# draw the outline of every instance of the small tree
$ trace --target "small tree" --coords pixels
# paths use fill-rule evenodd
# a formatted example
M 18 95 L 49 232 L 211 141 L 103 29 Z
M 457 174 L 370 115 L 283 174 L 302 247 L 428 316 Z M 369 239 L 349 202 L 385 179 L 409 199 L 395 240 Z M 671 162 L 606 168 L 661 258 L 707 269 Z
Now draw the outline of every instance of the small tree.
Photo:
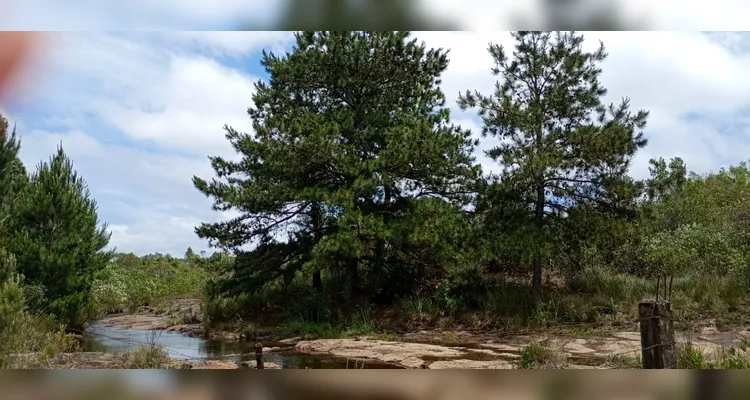
M 87 305 L 92 282 L 96 273 L 105 267 L 114 253 L 103 249 L 108 245 L 110 237 L 105 225 L 99 226 L 96 203 L 83 180 L 74 169 L 71 162 L 60 146 L 48 162 L 40 163 L 30 179 L 14 209 L 14 216 L 9 234 L 8 249 L 17 256 L 19 269 L 30 285 L 41 285 L 48 303 L 44 305 L 46 309 L 37 311 L 48 311 L 57 317 L 60 321 L 75 325 L 82 322 L 82 312 Z
M 626 98 L 619 106 L 605 106 L 600 99 L 608 92 L 599 83 L 600 63 L 607 57 L 602 45 L 593 53 L 582 50 L 583 36 L 574 33 L 548 32 L 517 32 L 511 34 L 516 42 L 513 60 L 509 59 L 503 46 L 490 44 L 489 49 L 495 63 L 492 73 L 502 78 L 492 96 L 467 91 L 458 101 L 462 108 L 477 107 L 484 123 L 483 134 L 500 137 L 501 143 L 486 153 L 505 167 L 495 181 L 505 189 L 499 191 L 504 201 L 496 202 L 504 207 L 511 203 L 523 211 L 510 216 L 511 227 L 521 233 L 518 237 L 530 251 L 533 261 L 532 287 L 536 294 L 541 294 L 544 255 L 552 252 L 555 238 L 560 237 L 559 230 L 569 219 L 569 211 L 586 207 L 605 214 L 615 214 L 632 205 L 637 193 L 637 186 L 626 174 L 632 157 L 638 149 L 646 144 L 643 134 L 635 131 L 645 128 L 648 112 L 640 111 L 634 115 L 629 112 L 629 102 Z

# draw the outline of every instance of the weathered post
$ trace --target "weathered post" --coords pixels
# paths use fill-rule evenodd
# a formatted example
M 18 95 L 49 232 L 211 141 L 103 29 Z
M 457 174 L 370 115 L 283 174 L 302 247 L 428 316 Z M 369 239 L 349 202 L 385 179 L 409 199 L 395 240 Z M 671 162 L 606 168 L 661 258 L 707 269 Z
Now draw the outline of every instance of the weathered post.
M 670 302 L 665 300 L 652 300 L 639 303 L 639 314 L 642 354 L 643 369 L 672 369 L 676 368 L 675 348 L 675 337 L 673 327 L 672 315 Z
M 256 368 L 259 369 L 264 369 L 263 352 L 262 354 L 263 349 L 263 345 L 260 343 L 256 343 L 255 347 L 256 361 Z

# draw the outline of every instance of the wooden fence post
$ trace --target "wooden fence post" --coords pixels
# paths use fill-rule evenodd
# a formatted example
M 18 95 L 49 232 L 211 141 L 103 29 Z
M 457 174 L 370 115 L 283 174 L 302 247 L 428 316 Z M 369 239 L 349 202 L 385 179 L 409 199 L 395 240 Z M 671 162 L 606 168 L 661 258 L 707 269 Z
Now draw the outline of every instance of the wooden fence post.
M 673 322 L 670 302 L 662 300 L 653 300 L 639 303 L 639 314 L 642 354 L 643 369 L 672 369 L 676 368 L 675 345 L 675 336 L 673 328 Z
M 256 368 L 259 369 L 264 369 L 263 352 L 262 354 L 263 349 L 263 345 L 261 343 L 257 343 L 255 346 L 256 362 Z

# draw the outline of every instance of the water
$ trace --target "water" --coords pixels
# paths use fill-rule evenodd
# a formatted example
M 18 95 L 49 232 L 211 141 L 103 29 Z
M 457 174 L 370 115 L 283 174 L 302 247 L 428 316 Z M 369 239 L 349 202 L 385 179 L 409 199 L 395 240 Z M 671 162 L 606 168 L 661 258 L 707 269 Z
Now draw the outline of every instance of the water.
M 255 361 L 255 342 L 210 340 L 198 337 L 190 337 L 178 332 L 162 331 L 149 331 L 98 325 L 89 327 L 88 334 L 82 341 L 83 350 L 91 352 L 119 353 L 133 351 L 149 343 L 156 343 L 165 349 L 171 358 L 182 360 L 230 360 L 236 362 Z M 354 368 L 354 361 L 326 355 L 314 355 L 295 352 L 293 346 L 281 343 L 265 342 L 264 347 L 280 347 L 278 351 L 264 353 L 264 361 L 276 363 L 285 369 L 339 369 Z M 398 367 L 366 359 L 364 363 L 364 369 L 392 369 Z M 362 367 L 362 360 L 358 360 L 357 368 Z

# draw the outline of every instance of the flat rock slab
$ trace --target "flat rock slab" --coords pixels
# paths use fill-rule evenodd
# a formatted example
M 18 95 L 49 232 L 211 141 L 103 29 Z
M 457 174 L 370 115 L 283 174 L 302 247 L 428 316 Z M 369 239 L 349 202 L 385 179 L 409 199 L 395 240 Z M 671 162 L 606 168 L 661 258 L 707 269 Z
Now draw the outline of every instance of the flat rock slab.
M 319 339 L 321 340 L 301 341 L 296 344 L 295 350 L 306 353 L 322 353 L 344 358 L 373 359 L 388 363 L 397 364 L 408 368 L 420 365 L 415 359 L 429 358 L 433 359 L 446 358 L 455 358 L 465 355 L 466 352 L 453 348 L 429 344 L 398 342 L 375 340 L 333 339 Z
M 503 353 L 498 353 L 489 349 L 474 349 L 442 346 L 429 344 L 355 339 L 323 339 L 319 340 L 303 341 L 297 343 L 296 350 L 307 353 L 322 353 L 344 358 L 372 359 L 409 368 L 448 369 L 511 369 L 514 365 L 508 360 L 518 356 L 513 354 Z M 484 359 L 478 360 L 477 355 Z
M 126 328 L 140 330 L 165 330 L 170 327 L 168 318 L 164 316 L 133 314 L 107 318 L 100 320 L 99 324 L 107 326 L 111 326 L 121 328 Z

